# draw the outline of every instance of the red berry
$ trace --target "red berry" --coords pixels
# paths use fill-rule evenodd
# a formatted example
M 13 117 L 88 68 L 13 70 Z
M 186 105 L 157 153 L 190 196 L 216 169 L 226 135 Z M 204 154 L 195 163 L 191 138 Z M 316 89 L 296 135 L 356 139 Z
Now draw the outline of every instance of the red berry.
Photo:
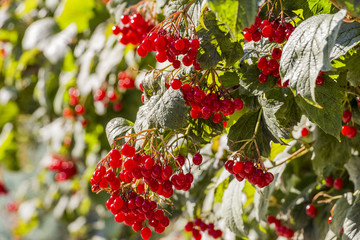
M 345 110 L 343 113 L 342 120 L 345 124 L 346 123 L 350 122 L 351 118 L 352 118 L 352 114 L 350 110 Z
M 252 41 L 252 37 L 250 32 L 245 32 L 244 35 L 244 39 L 249 42 Z
M 260 83 L 264 83 L 268 80 L 267 79 L 268 76 L 263 74 L 264 73 L 260 73 L 259 76 L 259 81 Z
M 326 177 L 325 181 L 325 185 L 328 187 L 332 187 L 334 182 L 333 177 L 331 176 L 327 176 L 329 177 Z
M 270 37 L 272 36 L 274 31 L 273 27 L 269 25 L 265 25 L 261 30 L 262 36 L 265 37 Z
M 324 78 L 322 76 L 318 76 L 316 80 L 316 85 L 320 86 L 323 85 L 324 81 Z
M 200 153 L 196 153 L 193 157 L 193 163 L 196 165 L 200 165 L 202 162 L 202 155 Z
M 81 104 L 79 104 L 75 106 L 75 112 L 79 115 L 83 115 L 85 112 L 85 107 Z
M 175 90 L 177 90 L 181 88 L 182 84 L 182 82 L 178 79 L 173 79 L 171 83 L 171 87 Z
M 139 45 L 137 49 L 137 54 L 141 57 L 146 57 L 147 53 L 147 49 L 146 51 L 142 45 Z
M 112 28 L 112 31 L 114 35 L 118 35 L 121 31 L 121 29 L 118 25 L 114 25 Z
M 273 59 L 277 60 L 281 58 L 282 52 L 279 48 L 275 48 L 273 49 L 271 54 Z
M 343 186 L 343 180 L 341 178 L 337 178 L 336 180 L 335 178 L 334 184 L 334 188 L 338 190 L 340 190 Z
M 220 123 L 222 120 L 222 115 L 219 113 L 214 113 L 212 117 L 212 121 L 215 123 Z
M 98 89 L 95 94 L 95 100 L 98 101 L 102 101 L 106 96 L 106 92 L 104 90 L 100 89 Z
M 267 60 L 266 57 L 261 57 L 257 63 L 257 67 L 262 70 L 266 68 L 267 64 Z
M 315 205 L 309 204 L 306 206 L 306 214 L 312 218 L 315 218 L 317 214 L 317 211 L 315 207 L 313 206 Z
M 276 217 L 274 216 L 269 216 L 268 215 L 267 220 L 269 224 L 275 223 L 276 219 Z
M 252 40 L 256 42 L 260 41 L 261 37 L 261 33 L 259 31 L 255 31 L 255 32 L 251 34 Z
M 175 41 L 174 45 L 176 50 L 180 51 L 184 50 L 185 46 L 185 43 L 183 39 L 178 39 L 180 40 Z
M 151 237 L 152 233 L 151 229 L 148 227 L 143 227 L 141 230 L 141 237 L 146 240 L 147 239 L 149 239 Z
M 125 25 L 129 23 L 130 22 L 130 18 L 129 15 L 125 14 L 123 16 L 122 14 L 120 21 L 121 19 L 121 22 Z
M 242 100 L 238 98 L 237 98 L 232 102 L 234 102 L 235 110 L 242 110 L 244 106 L 244 104 Z
M 159 51 L 155 56 L 156 60 L 161 63 L 165 62 L 167 59 L 166 52 L 164 51 Z
M 180 68 L 181 62 L 179 60 L 175 60 L 172 64 L 175 69 L 176 69 Z
M 357 134 L 357 130 L 354 126 L 350 126 L 349 128 L 349 132 L 346 136 L 349 138 L 354 138 Z
M 188 222 L 185 226 L 185 228 L 184 226 L 185 231 L 190 232 L 193 230 L 193 222 Z
M 64 107 L 63 113 L 63 117 L 66 118 L 71 118 L 73 116 L 73 112 L 71 108 L 67 107 L 65 109 Z
M 133 157 L 135 154 L 135 148 L 127 144 L 124 144 L 121 149 L 121 154 L 127 157 Z
M 302 128 L 301 132 L 301 136 L 304 137 L 308 136 L 309 132 L 309 130 L 305 127 L 303 128 Z
M 331 215 L 328 219 L 328 223 L 331 223 L 332 221 L 332 217 Z
M 190 48 L 194 50 L 196 50 L 200 47 L 200 43 L 198 39 L 195 38 L 191 40 L 190 43 Z

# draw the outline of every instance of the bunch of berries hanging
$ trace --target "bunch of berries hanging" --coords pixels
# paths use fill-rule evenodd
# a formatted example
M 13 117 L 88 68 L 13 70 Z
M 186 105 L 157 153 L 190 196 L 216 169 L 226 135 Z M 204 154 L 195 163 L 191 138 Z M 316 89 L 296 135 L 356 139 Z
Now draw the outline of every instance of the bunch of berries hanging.
M 184 230 L 188 232 L 192 232 L 192 235 L 195 240 L 199 240 L 202 239 L 202 235 L 201 232 L 207 232 L 207 234 L 215 239 L 217 238 L 221 238 L 223 233 L 222 232 L 221 230 L 217 229 L 215 229 L 215 227 L 213 223 L 210 223 L 206 224 L 201 218 L 197 218 L 193 221 L 190 221 L 185 225 Z
M 62 157 L 57 155 L 53 155 L 52 158 L 52 160 L 49 166 L 48 167 L 49 170 L 57 172 L 55 176 L 55 180 L 58 182 L 64 181 L 69 179 L 75 175 L 77 174 L 77 170 L 76 166 L 73 162 Z
M 164 215 L 163 204 L 169 204 L 169 199 L 173 194 L 175 189 L 185 191 L 189 190 L 194 179 L 191 172 L 184 173 L 182 167 L 186 163 L 186 158 L 181 155 L 175 156 L 163 149 L 153 150 L 154 146 L 150 143 L 150 149 L 143 148 L 138 151 L 134 147 L 137 141 L 136 137 L 130 137 L 130 140 L 119 148 L 112 149 L 107 156 L 100 161 L 90 181 L 93 192 L 104 190 L 111 194 L 106 206 L 115 216 L 115 221 L 122 222 L 132 227 L 134 231 L 141 231 L 141 235 L 144 240 L 150 238 L 152 232 L 148 225 L 154 228 L 155 232 L 162 233 L 169 224 L 169 218 Z M 154 129 L 145 130 L 147 139 L 154 139 Z
M 268 186 L 274 179 L 274 177 L 272 173 L 262 169 L 262 167 L 250 160 L 242 159 L 241 158 L 237 161 L 231 160 L 227 160 L 225 164 L 225 169 L 230 173 L 234 175 L 236 179 L 240 182 L 244 180 L 244 179 L 248 180 L 251 184 L 256 185 L 260 188 L 262 188 Z
M 143 15 L 139 13 L 134 13 L 130 15 L 126 14 L 125 14 L 121 16 L 121 23 L 118 25 L 113 26 L 112 31 L 114 35 L 120 35 L 119 42 L 124 45 L 133 44 L 133 45 L 137 45 L 141 43 L 148 33 L 154 26 L 152 20 L 153 19 L 147 19 L 149 20 L 144 19 Z
M 146 37 L 142 42 L 137 49 L 138 56 L 144 57 L 149 53 L 156 50 L 156 60 L 161 63 L 169 61 L 176 70 L 181 67 L 181 63 L 185 66 L 193 66 L 195 70 L 201 70 L 200 64 L 196 61 L 197 57 L 197 51 L 200 46 L 200 43 L 197 37 L 194 26 L 190 27 L 184 34 L 180 35 L 180 29 L 184 28 L 183 23 L 192 24 L 192 20 L 187 18 L 183 11 L 174 13 L 163 22 L 156 26 Z

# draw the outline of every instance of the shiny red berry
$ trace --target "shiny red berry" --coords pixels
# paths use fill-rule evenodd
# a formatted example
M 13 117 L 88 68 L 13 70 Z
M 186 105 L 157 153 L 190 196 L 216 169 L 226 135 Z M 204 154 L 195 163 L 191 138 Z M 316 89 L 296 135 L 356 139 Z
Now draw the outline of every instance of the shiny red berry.
M 338 190 L 340 190 L 343 186 L 343 180 L 340 178 L 338 178 L 334 180 L 334 188 Z
M 306 214 L 312 218 L 315 218 L 317 214 L 317 211 L 313 204 L 308 204 L 306 207 Z

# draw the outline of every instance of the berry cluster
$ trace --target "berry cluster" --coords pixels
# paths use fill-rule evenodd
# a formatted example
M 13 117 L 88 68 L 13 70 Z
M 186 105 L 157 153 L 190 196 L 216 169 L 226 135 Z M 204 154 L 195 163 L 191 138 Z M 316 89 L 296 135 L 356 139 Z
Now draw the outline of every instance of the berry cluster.
M 270 172 L 264 171 L 260 168 L 258 168 L 257 163 L 254 167 L 254 163 L 251 161 L 247 161 L 243 162 L 239 161 L 234 162 L 233 160 L 227 160 L 225 164 L 225 169 L 236 177 L 237 180 L 241 182 L 244 179 L 248 180 L 251 184 L 256 185 L 260 188 L 266 187 L 267 186 L 273 181 L 274 177 L 272 173 Z
M 115 221 L 120 222 L 125 221 L 125 224 L 132 225 L 134 231 L 141 231 L 141 235 L 144 239 L 148 239 L 151 235 L 151 230 L 147 227 L 142 225 L 147 218 L 148 224 L 154 228 L 156 232 L 161 233 L 169 224 L 169 219 L 166 217 L 161 209 L 156 209 L 158 204 L 152 199 L 160 199 L 160 195 L 166 198 L 172 197 L 174 189 L 188 191 L 191 187 L 194 178 L 191 173 L 184 174 L 181 169 L 185 162 L 185 157 L 179 154 L 171 165 L 169 161 L 157 159 L 145 154 L 137 153 L 134 147 L 124 143 L 120 150 L 114 148 L 110 152 L 100 163 L 100 165 L 94 172 L 90 181 L 94 192 L 101 190 L 106 190 L 112 195 L 107 204 L 108 209 L 115 215 Z M 172 165 L 174 165 L 177 172 L 179 173 L 174 173 Z M 118 205 L 118 201 L 121 201 L 121 205 Z
M 118 73 L 118 88 L 122 90 L 133 89 L 135 88 L 135 82 L 134 78 L 127 72 L 125 71 Z M 110 99 L 110 98 L 109 94 L 108 96 L 110 100 L 114 101 L 114 99 Z
M 357 130 L 355 126 L 343 125 L 341 131 L 343 135 L 349 138 L 354 138 L 357 134 Z M 350 110 L 346 110 L 343 112 L 342 121 L 346 124 L 350 122 L 352 118 L 352 114 Z
M 288 23 L 281 23 L 277 20 L 270 21 L 266 20 L 262 20 L 258 17 L 255 18 L 255 23 L 248 28 L 244 28 L 244 39 L 249 42 L 253 41 L 257 42 L 261 40 L 261 37 L 265 37 L 268 38 L 269 42 L 283 43 L 284 41 L 288 39 L 294 30 L 295 28 L 292 24 Z
M 122 15 L 120 20 L 122 24 L 122 28 L 118 25 L 116 25 L 112 27 L 112 31 L 114 35 L 119 35 L 121 32 L 121 36 L 118 41 L 124 45 L 132 44 L 135 45 L 139 45 L 146 36 L 150 30 L 154 27 L 152 23 L 149 21 L 144 20 L 143 16 L 139 13 L 135 13 L 131 15 L 126 14 Z
M 193 237 L 197 240 L 199 240 L 203 237 L 202 236 L 201 232 L 203 232 L 207 231 L 208 235 L 216 239 L 217 238 L 221 238 L 222 236 L 222 231 L 214 228 L 214 224 L 212 223 L 210 223 L 206 224 L 202 219 L 198 218 L 197 218 L 193 221 L 195 222 L 190 221 L 185 225 L 184 230 L 188 232 L 192 232 Z
M 8 194 L 8 191 L 4 184 L 5 183 L 0 182 L 0 195 L 2 194 L 6 195 L 4 194 Z
M 152 230 L 146 226 L 146 219 L 148 224 L 148 225 L 154 228 L 155 232 L 162 233 L 165 229 L 171 223 L 168 217 L 164 215 L 164 211 L 158 207 L 156 202 L 146 197 L 146 195 L 139 194 L 132 191 L 128 192 L 124 192 L 119 195 L 118 190 L 107 200 L 106 206 L 115 216 L 114 218 L 116 222 L 123 223 L 128 226 L 132 226 L 132 229 L 136 232 L 141 232 L 141 237 L 144 239 L 149 239 L 152 234 Z
M 173 67 L 176 69 L 180 68 L 182 62 L 183 65 L 188 66 L 193 66 L 195 70 L 201 70 L 200 64 L 196 60 L 197 55 L 197 51 L 200 46 L 200 41 L 196 38 L 191 39 L 173 36 L 168 34 L 166 30 L 160 30 L 162 31 L 154 32 L 150 33 L 142 42 L 137 49 L 138 56 L 144 57 L 150 52 L 157 51 L 155 56 L 157 61 L 161 63 L 165 62 L 167 60 L 172 63 Z M 181 63 L 180 61 L 179 56 L 183 55 Z
M 243 101 L 240 99 L 225 99 L 227 98 L 221 99 L 216 93 L 212 92 L 207 94 L 197 86 L 193 86 L 189 84 L 183 84 L 181 87 L 184 97 L 186 104 L 191 106 L 190 116 L 194 119 L 201 118 L 206 119 L 210 119 L 215 123 L 220 123 L 224 117 L 222 115 L 228 116 L 234 114 L 235 110 L 239 110 L 243 109 L 244 105 Z M 178 87 L 178 83 L 172 82 L 171 87 L 176 84 L 176 88 Z
M 326 177 L 325 181 L 325 185 L 328 187 L 333 187 L 337 190 L 340 190 L 343 186 L 343 180 L 341 178 L 337 178 L 334 180 L 332 176 L 327 176 L 329 177 Z
M 65 107 L 63 110 L 63 117 L 66 118 L 71 118 L 76 117 L 80 118 L 81 121 L 84 127 L 85 126 L 87 125 L 87 120 L 82 117 L 84 114 L 86 110 L 84 106 L 85 105 L 80 104 L 79 101 L 80 94 L 78 89 L 74 87 L 73 87 L 68 90 L 69 96 L 69 102 L 70 107 Z
M 267 220 L 269 224 L 273 224 L 274 222 L 275 226 L 276 232 L 278 236 L 280 236 L 285 237 L 289 239 L 293 237 L 294 235 L 294 231 L 291 229 L 281 224 L 281 220 L 276 218 L 275 216 L 269 216 L 268 215 Z
M 292 24 L 288 23 L 279 22 L 279 20 L 267 21 L 269 20 L 262 20 L 258 17 L 255 18 L 255 23 L 248 28 L 244 28 L 244 37 L 246 41 L 252 41 L 256 42 L 260 41 L 262 37 L 268 38 L 269 42 L 275 42 L 280 44 L 287 40 L 295 28 Z M 287 87 L 290 82 L 286 81 L 282 85 L 279 70 L 279 62 L 283 51 L 279 48 L 274 48 L 268 56 L 264 56 L 259 59 L 257 63 L 257 66 L 261 71 L 258 78 L 260 83 L 264 83 L 267 82 L 269 76 L 271 75 L 277 79 L 276 82 L 278 87 Z
M 260 83 L 264 83 L 267 82 L 269 76 L 271 75 L 276 78 L 277 78 L 277 85 L 280 87 L 284 87 L 288 86 L 288 81 L 286 81 L 282 86 L 281 82 L 279 70 L 280 65 L 279 62 L 281 57 L 282 51 L 282 50 L 278 48 L 274 48 L 272 51 L 270 56 L 264 56 L 259 59 L 257 63 L 257 66 L 261 71 L 258 78 Z
M 310 216 L 311 218 L 315 218 L 317 214 L 317 210 L 313 204 L 309 204 L 306 206 L 305 213 L 306 211 L 306 215 Z
M 55 176 L 55 180 L 58 182 L 64 181 L 69 179 L 75 175 L 77 174 L 77 170 L 75 164 L 71 161 L 65 159 L 59 156 L 55 155 L 52 156 L 52 161 L 48 167 L 49 170 L 57 172 Z

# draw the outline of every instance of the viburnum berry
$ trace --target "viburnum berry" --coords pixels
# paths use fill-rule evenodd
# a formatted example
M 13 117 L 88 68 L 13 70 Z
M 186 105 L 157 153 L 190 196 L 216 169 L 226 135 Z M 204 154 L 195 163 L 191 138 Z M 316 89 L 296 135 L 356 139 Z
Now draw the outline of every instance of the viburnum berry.
M 352 117 L 352 114 L 350 110 L 345 110 L 343 113 L 342 117 L 342 121 L 345 123 L 351 122 L 350 121 Z
M 302 127 L 301 134 L 302 137 L 307 137 L 309 133 L 309 132 L 308 128 L 304 127 L 303 129 Z
M 200 165 L 202 162 L 202 155 L 200 153 L 196 153 L 193 157 L 193 163 L 196 165 Z
M 121 31 L 120 27 L 118 25 L 114 25 L 112 28 L 112 32 L 114 35 L 118 35 Z
M 127 157 L 133 157 L 135 154 L 135 148 L 127 144 L 124 144 L 121 149 L 121 154 Z
M 178 79 L 173 79 L 171 83 L 171 87 L 175 90 L 177 90 L 181 88 L 182 84 L 182 82 Z
M 318 76 L 316 80 L 316 85 L 320 86 L 323 85 L 324 81 L 324 78 L 322 76 Z
M 85 112 L 85 107 L 81 104 L 77 104 L 75 107 L 75 112 L 79 115 L 83 115 Z
M 261 30 L 262 36 L 265 37 L 270 37 L 272 36 L 274 31 L 273 27 L 269 25 L 265 25 Z
M 151 229 L 148 227 L 143 227 L 141 230 L 141 237 L 146 240 L 147 239 L 149 239 L 151 237 L 152 233 Z
M 332 187 L 334 182 L 334 180 L 332 176 L 329 176 L 325 178 L 325 185 L 328 187 Z
M 331 223 L 332 221 L 332 217 L 331 215 L 328 219 L 328 223 Z
M 312 218 L 315 218 L 317 214 L 317 211 L 313 204 L 308 204 L 306 207 L 306 214 Z
M 340 190 L 343 186 L 343 180 L 341 178 L 337 178 L 334 180 L 334 184 L 333 184 L 335 189 Z
M 272 51 L 271 55 L 273 59 L 277 60 L 281 58 L 282 52 L 279 48 L 274 48 Z

